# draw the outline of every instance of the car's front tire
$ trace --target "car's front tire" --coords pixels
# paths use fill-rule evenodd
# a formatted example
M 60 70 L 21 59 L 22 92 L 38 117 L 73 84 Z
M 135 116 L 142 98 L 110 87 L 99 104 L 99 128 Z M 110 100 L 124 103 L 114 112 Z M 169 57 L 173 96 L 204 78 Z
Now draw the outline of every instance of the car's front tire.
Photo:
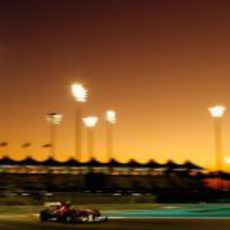
M 87 222 L 94 222 L 95 218 L 96 217 L 92 214 L 89 214 L 87 217 Z

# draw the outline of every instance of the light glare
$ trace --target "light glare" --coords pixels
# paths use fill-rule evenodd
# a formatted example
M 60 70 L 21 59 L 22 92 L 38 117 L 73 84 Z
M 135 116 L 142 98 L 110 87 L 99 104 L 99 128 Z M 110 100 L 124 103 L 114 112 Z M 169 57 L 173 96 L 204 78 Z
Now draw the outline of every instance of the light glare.
M 74 84 L 72 84 L 71 89 L 72 93 L 76 100 L 76 101 L 81 102 L 86 102 L 87 98 L 87 96 L 88 92 L 83 85 L 76 83 Z
M 98 117 L 94 116 L 91 116 L 83 118 L 83 123 L 84 121 L 85 126 L 90 128 L 95 127 L 98 121 Z
M 51 123 L 56 125 L 60 124 L 63 118 L 63 115 L 62 114 L 54 113 L 48 113 L 47 116 L 47 121 Z
M 230 157 L 226 157 L 225 160 L 227 164 L 230 164 Z
M 217 117 L 222 117 L 223 116 L 226 109 L 224 106 L 218 105 L 220 106 L 216 106 L 209 108 L 209 113 L 210 111 L 211 116 L 215 117 L 219 118 Z
M 106 121 L 107 121 L 112 124 L 115 124 L 116 122 L 116 112 L 112 110 L 108 110 L 107 112 L 106 110 Z

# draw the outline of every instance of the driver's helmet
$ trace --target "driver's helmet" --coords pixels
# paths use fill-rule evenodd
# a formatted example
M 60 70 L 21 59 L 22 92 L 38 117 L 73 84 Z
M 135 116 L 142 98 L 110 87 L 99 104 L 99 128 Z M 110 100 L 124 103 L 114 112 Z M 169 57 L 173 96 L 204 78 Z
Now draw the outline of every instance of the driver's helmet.
M 71 201 L 65 201 L 64 204 L 65 206 L 70 207 L 72 205 Z

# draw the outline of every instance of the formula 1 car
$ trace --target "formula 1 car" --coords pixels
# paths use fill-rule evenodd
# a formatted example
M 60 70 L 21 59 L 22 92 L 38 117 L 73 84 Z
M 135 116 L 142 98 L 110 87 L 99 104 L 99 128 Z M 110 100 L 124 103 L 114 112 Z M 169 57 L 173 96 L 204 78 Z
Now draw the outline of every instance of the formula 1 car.
M 93 209 L 79 210 L 72 208 L 69 209 L 64 212 L 60 211 L 62 207 L 60 202 L 54 202 L 45 205 L 46 207 L 40 213 L 40 219 L 42 222 L 46 221 L 50 221 L 68 223 L 96 223 L 105 222 L 109 221 L 107 216 L 102 216 L 99 210 Z

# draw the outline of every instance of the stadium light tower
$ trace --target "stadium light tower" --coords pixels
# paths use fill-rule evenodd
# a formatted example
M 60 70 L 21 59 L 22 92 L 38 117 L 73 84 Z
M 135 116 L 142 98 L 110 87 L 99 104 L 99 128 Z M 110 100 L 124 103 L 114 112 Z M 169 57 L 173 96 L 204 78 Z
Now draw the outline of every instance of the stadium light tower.
M 75 115 L 75 153 L 77 157 L 81 160 L 82 148 L 82 104 L 86 102 L 87 100 L 88 92 L 86 88 L 82 85 L 77 83 L 73 83 L 71 87 L 71 90 L 76 102 Z
M 116 112 L 112 110 L 108 110 L 105 115 L 106 125 L 106 139 L 107 151 L 107 155 L 108 161 L 112 159 L 113 157 L 113 151 L 114 145 L 113 147 L 114 131 L 114 126 L 116 122 Z
M 221 119 L 223 116 L 226 109 L 224 106 L 223 106 L 220 105 L 216 106 L 209 108 L 209 111 L 211 115 L 214 119 L 214 126 L 215 144 L 215 148 L 216 166 L 216 170 L 217 172 L 222 170 L 223 161 L 222 156 L 222 132 Z
M 63 115 L 58 113 L 52 112 L 47 114 L 47 121 L 49 122 L 50 126 L 50 156 L 54 158 L 56 154 L 57 142 L 57 125 L 58 125 L 62 122 L 63 116 Z
M 87 129 L 87 150 L 89 157 L 89 159 L 92 159 L 94 156 L 95 152 L 95 128 L 98 121 L 98 117 L 92 116 L 87 117 L 83 118 L 83 121 Z

